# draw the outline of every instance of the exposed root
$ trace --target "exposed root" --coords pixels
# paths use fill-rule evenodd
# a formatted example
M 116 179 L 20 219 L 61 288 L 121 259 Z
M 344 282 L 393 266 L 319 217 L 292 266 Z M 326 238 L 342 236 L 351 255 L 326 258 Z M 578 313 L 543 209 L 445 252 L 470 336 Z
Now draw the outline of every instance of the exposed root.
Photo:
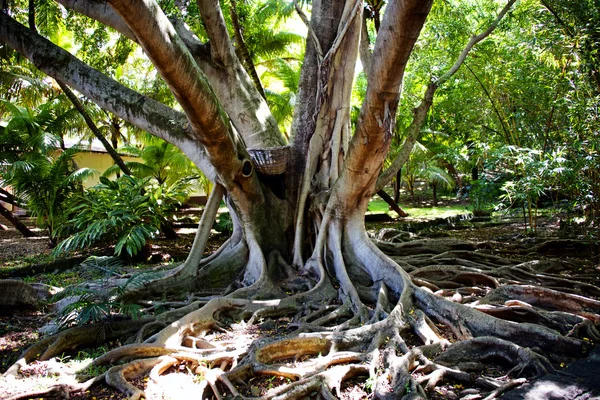
M 82 393 L 88 390 L 92 386 L 100 383 L 105 380 L 105 374 L 103 374 L 80 384 L 59 384 L 43 390 L 31 391 L 6 398 L 6 400 L 20 400 L 36 398 L 53 398 L 51 397 L 67 399 L 72 395 L 78 393 Z
M 59 333 L 44 339 L 30 347 L 22 353 L 18 361 L 14 364 L 5 372 L 3 376 L 16 376 L 23 367 L 29 362 L 35 359 L 42 361 L 46 360 L 66 352 L 72 350 L 86 346 L 93 346 L 98 345 L 106 341 L 120 338 L 125 335 L 134 333 L 142 326 L 154 318 L 144 318 L 136 321 L 123 321 L 82 326 L 71 328 Z
M 105 377 L 106 383 L 128 396 L 130 400 L 137 400 L 145 396 L 144 391 L 134 386 L 127 381 L 134 378 L 135 378 L 151 370 L 156 365 L 161 362 L 161 358 L 152 358 L 148 359 L 138 360 L 122 365 L 115 366 L 108 370 Z
M 106 382 L 134 399 L 150 394 L 158 396 L 157 386 L 178 370 L 197 382 L 195 388 L 202 397 L 260 397 L 266 399 L 301 399 L 315 392 L 325 399 L 340 398 L 344 382 L 356 377 L 368 380 L 370 390 L 376 399 L 425 398 L 446 381 L 459 383 L 481 398 L 496 398 L 530 378 L 550 373 L 557 356 L 571 357 L 584 355 L 591 341 L 599 340 L 600 302 L 592 298 L 538 286 L 518 284 L 520 279 L 528 283 L 532 275 L 541 276 L 546 282 L 559 283 L 560 279 L 548 272 L 553 266 L 516 262 L 476 251 L 474 246 L 465 242 L 420 240 L 402 243 L 376 243 L 395 255 L 394 261 L 384 254 L 356 226 L 363 222 L 352 221 L 338 227 L 324 214 L 312 255 L 298 277 L 277 251 L 264 257 L 256 239 L 251 234 L 204 263 L 204 267 L 232 262 L 234 254 L 236 267 L 245 263 L 245 275 L 239 279 L 244 286 L 225 297 L 217 297 L 171 304 L 180 307 L 146 319 L 113 324 L 98 335 L 98 326 L 74 328 L 43 340 L 25 352 L 20 361 L 5 374 L 16 375 L 20 366 L 36 358 L 46 359 L 69 349 L 105 339 L 134 334 L 137 343 L 119 347 L 94 360 L 91 366 L 114 365 L 105 375 Z M 153 392 L 146 393 L 131 383 L 140 374 L 149 374 Z M 269 380 L 268 388 L 252 384 L 253 379 Z M 583 279 L 568 287 L 588 290 Z M 78 387 L 57 387 L 51 390 L 74 392 Z M 534 269 L 540 267 L 546 272 L 536 275 Z
M 473 370 L 473 363 L 477 363 L 489 360 L 496 362 L 501 359 L 514 366 L 505 375 L 510 375 L 514 373 L 518 376 L 525 372 L 531 372 L 533 376 L 540 376 L 552 371 L 553 367 L 545 357 L 529 349 L 518 346 L 511 342 L 493 337 L 481 337 L 455 343 L 451 346 L 443 353 L 435 359 L 435 362 L 444 365 L 455 365 L 458 369 L 469 370 Z

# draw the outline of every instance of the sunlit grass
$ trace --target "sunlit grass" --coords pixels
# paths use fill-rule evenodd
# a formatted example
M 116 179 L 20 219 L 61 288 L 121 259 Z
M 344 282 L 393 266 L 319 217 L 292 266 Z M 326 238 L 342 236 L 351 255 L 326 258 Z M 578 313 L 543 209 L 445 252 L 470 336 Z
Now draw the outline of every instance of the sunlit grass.
M 456 204 L 425 207 L 416 207 L 400 204 L 400 207 L 409 214 L 409 217 L 405 218 L 405 220 L 414 219 L 426 219 L 447 218 L 458 215 L 462 215 L 468 213 L 467 205 L 463 204 Z M 368 213 L 388 213 L 393 218 L 397 218 L 398 214 L 394 211 L 389 210 L 389 205 L 385 202 L 377 198 L 373 198 L 369 204 Z

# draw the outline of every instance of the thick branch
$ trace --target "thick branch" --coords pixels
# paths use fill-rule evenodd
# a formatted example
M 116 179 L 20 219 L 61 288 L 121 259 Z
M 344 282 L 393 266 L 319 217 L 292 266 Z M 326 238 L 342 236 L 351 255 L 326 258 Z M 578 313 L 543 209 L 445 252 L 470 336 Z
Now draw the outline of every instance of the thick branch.
M 380 174 L 375 187 L 375 191 L 380 191 L 395 177 L 397 173 L 408 160 L 413 148 L 419 137 L 426 117 L 433 101 L 434 94 L 438 87 L 436 83 L 430 83 L 427 88 L 426 92 L 419 106 L 413 109 L 413 119 L 406 132 L 406 137 L 400 150 L 388 168 Z
M 216 63 L 224 67 L 228 68 L 232 67 L 237 60 L 235 53 L 225 22 L 220 5 L 218 0 L 197 0 L 198 7 L 201 13 L 209 40 L 211 44 L 210 49 L 212 60 Z
M 367 93 L 362 107 L 355 134 L 352 139 L 342 174 L 336 186 L 338 195 L 361 198 L 361 207 L 366 206 L 374 187 L 375 181 L 389 147 L 404 71 L 410 55 L 432 5 L 432 0 L 422 1 L 410 0 L 389 3 L 375 45 L 373 60 L 369 74 Z
M 6 219 L 25 237 L 34 237 L 35 233 L 33 232 L 18 219 L 11 211 L 4 207 L 4 205 L 0 203 L 0 214 Z
M 243 138 L 248 148 L 274 147 L 285 144 L 285 140 L 279 130 L 277 122 L 271 113 L 265 100 L 260 94 L 245 70 L 237 58 L 230 68 L 224 68 L 211 60 L 209 46 L 203 44 L 182 22 L 173 20 L 174 28 L 190 50 L 195 60 L 210 82 L 211 86 L 238 132 Z
M 324 0 L 313 2 L 309 33 L 312 40 L 307 40 L 304 60 L 302 68 L 292 126 L 292 134 L 294 138 L 294 147 L 303 157 L 308 149 L 308 144 L 315 130 L 317 117 L 319 110 L 318 98 L 320 81 L 322 77 L 320 73 L 322 57 L 331 47 L 338 33 L 338 29 L 346 1 Z
M 107 152 L 123 172 L 125 175 L 132 175 L 131 171 L 120 156 L 103 135 L 98 128 L 74 93 L 63 83 L 61 81 L 57 81 L 58 84 L 69 99 L 77 111 L 81 114 L 90 130 L 94 135 L 102 144 Z
M 142 95 L 120 84 L 82 62 L 66 51 L 40 36 L 34 33 L 5 14 L 0 12 L 0 40 L 27 58 L 39 69 L 50 76 L 67 84 L 81 93 L 104 109 L 142 129 L 173 144 L 183 150 L 190 159 L 210 178 L 214 180 L 214 170 L 208 162 L 202 148 L 198 146 L 185 130 L 186 120 L 184 115 L 148 97 Z
M 408 215 L 405 211 L 401 209 L 397 203 L 383 190 L 378 190 L 377 193 L 392 209 L 398 213 L 399 217 L 408 217 Z
M 176 32 L 171 24 L 158 5 L 153 0 L 147 0 L 134 5 L 125 1 L 111 1 L 112 5 L 125 21 L 136 35 L 147 54 L 157 69 L 163 77 L 186 114 L 190 123 L 195 137 L 203 143 L 211 157 L 220 157 L 235 158 L 236 154 L 231 135 L 227 118 L 220 106 L 205 77 L 193 59 L 187 48 Z M 217 149 L 222 153 L 218 156 Z
M 372 63 L 372 52 L 370 48 L 371 43 L 369 37 L 367 23 L 367 17 L 363 14 L 362 18 L 361 33 L 359 52 L 360 52 L 360 58 L 362 65 L 363 71 L 367 77 Z
M 137 38 L 121 17 L 121 16 L 117 14 L 113 8 L 105 2 L 73 0 L 55 0 L 68 9 L 69 9 L 98 21 L 105 25 L 109 26 L 130 39 L 137 42 Z
M 180 21 L 173 18 L 171 22 L 192 54 L 196 62 L 204 72 L 214 91 L 238 132 L 243 136 L 246 143 L 249 147 L 277 146 L 284 143 L 283 137 L 279 131 L 277 123 L 271 114 L 265 101 L 258 92 L 246 72 L 237 59 L 233 60 L 235 65 L 231 68 L 224 68 L 211 58 L 210 49 L 214 48 L 213 43 L 209 46 L 199 41 L 197 37 Z M 66 7 L 109 26 L 125 36 L 138 43 L 138 39 L 126 23 L 110 4 L 102 2 L 86 2 L 75 0 L 56 0 L 61 4 Z M 222 39 L 218 37 L 217 44 Z
M 7 191 L 3 188 L 0 188 L 0 201 L 19 207 L 24 207 L 24 206 L 21 201 L 18 200 L 20 199 L 15 198 L 13 194 Z

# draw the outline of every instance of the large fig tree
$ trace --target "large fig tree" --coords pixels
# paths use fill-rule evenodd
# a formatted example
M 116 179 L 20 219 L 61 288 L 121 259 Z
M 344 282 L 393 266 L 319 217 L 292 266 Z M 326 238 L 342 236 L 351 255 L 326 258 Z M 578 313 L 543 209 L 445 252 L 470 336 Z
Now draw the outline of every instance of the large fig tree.
M 313 0 L 309 19 L 298 3 L 294 5 L 309 27 L 290 140 L 286 141 L 262 96 L 239 59 L 218 0 L 196 0 L 207 40 L 203 42 L 179 17 L 189 3 L 176 1 L 182 12 L 167 16 L 155 0 L 56 0 L 66 8 L 101 22 L 140 45 L 178 102 L 181 112 L 134 91 L 100 72 L 13 19 L 8 11 L 0 13 L 0 41 L 22 54 L 46 74 L 67 85 L 112 114 L 179 147 L 215 183 L 188 260 L 162 276 L 130 289 L 122 297 L 137 300 L 195 292 L 197 301 L 175 310 L 127 322 L 116 322 L 102 332 L 104 340 L 137 332 L 136 344 L 120 347 L 95 360 L 94 365 L 110 364 L 126 358 L 134 361 L 113 367 L 100 377 L 136 399 L 144 394 L 127 380 L 147 370 L 155 383 L 170 366 L 188 363 L 202 376 L 201 390 L 214 397 L 242 395 L 243 382 L 258 374 L 289 378 L 283 385 L 264 394 L 265 398 L 304 398 L 317 391 L 325 399 L 339 394 L 341 382 L 358 375 L 370 376 L 371 389 L 377 398 L 424 397 L 443 377 L 472 382 L 470 373 L 449 366 L 494 357 L 506 360 L 515 372 L 528 371 L 536 375 L 552 368 L 547 359 L 529 348 L 566 354 L 581 353 L 585 342 L 568 333 L 575 326 L 591 338 L 595 330 L 587 314 L 600 311 L 599 303 L 588 299 L 578 305 L 574 294 L 563 294 L 530 286 L 508 286 L 495 297 L 517 298 L 520 309 L 467 306 L 432 293 L 445 287 L 473 286 L 461 295 L 480 294 L 477 284 L 497 287 L 501 276 L 511 279 L 516 264 L 487 254 L 466 255 L 474 247 L 457 241 L 430 242 L 421 240 L 408 245 L 376 244 L 366 234 L 364 217 L 390 144 L 405 68 L 431 7 L 432 0 L 388 0 L 372 52 L 368 55 L 368 85 L 358 120 L 354 127 L 349 122 L 352 86 L 363 29 L 365 4 L 359 0 Z M 256 342 L 241 334 L 237 342 L 204 339 L 206 334 L 219 330 L 225 316 L 252 324 L 268 318 L 290 321 L 288 337 Z M 49 337 L 28 350 L 6 374 L 15 374 L 23 364 L 37 357 L 47 360 L 71 347 L 87 345 L 98 339 L 86 325 Z M 202 260 L 202 253 L 221 199 L 225 198 L 235 225 L 232 236 L 217 252 Z M 536 297 L 569 308 L 569 317 L 522 306 Z M 497 395 L 508 388 L 504 380 L 481 377 L 474 383 Z M 439 262 L 416 257 L 397 263 L 379 249 L 394 255 L 440 254 Z M 541 324 L 513 322 L 525 312 Z M 74 385 L 65 390 L 79 390 L 88 386 Z M 243 332 L 243 324 L 228 326 Z M 454 279 L 462 284 L 442 285 Z

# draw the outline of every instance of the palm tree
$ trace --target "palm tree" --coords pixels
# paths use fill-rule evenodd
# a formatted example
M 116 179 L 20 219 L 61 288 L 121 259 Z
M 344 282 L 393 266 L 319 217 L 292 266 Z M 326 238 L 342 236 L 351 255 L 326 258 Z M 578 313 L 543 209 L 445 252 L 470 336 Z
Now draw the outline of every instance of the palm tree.
M 291 3 L 283 0 L 251 1 L 238 2 L 231 0 L 229 7 L 229 15 L 237 52 L 239 57 L 261 95 L 266 99 L 267 95 L 257 71 L 256 66 L 262 62 L 269 61 L 288 53 L 291 44 L 301 44 L 304 38 L 297 33 L 285 31 L 281 26 L 281 22 L 293 14 L 294 10 Z
M 0 186 L 4 188 L 11 187 L 16 199 L 23 202 L 36 219 L 39 226 L 48 230 L 51 247 L 56 243 L 55 232 L 63 217 L 67 200 L 74 191 L 81 190 L 81 183 L 95 172 L 89 168 L 75 169 L 73 159 L 78 149 L 61 149 L 59 136 L 53 132 L 62 131 L 63 124 L 68 118 L 57 106 L 58 102 L 48 102 L 36 109 L 20 107 L 10 104 L 3 104 L 13 116 L 0 131 Z
M 167 188 L 172 187 L 184 181 L 190 181 L 198 178 L 201 173 L 181 151 L 173 145 L 160 139 L 152 138 L 147 141 L 141 148 L 132 145 L 124 146 L 118 149 L 121 153 L 140 158 L 143 162 L 133 161 L 126 161 L 125 163 L 135 177 L 142 178 L 150 177 L 155 179 L 158 184 Z M 107 177 L 117 172 L 119 166 L 112 166 L 105 171 L 103 175 Z
M 144 162 L 128 161 L 124 163 L 134 176 L 141 178 L 153 178 L 163 191 L 173 193 L 173 197 L 183 201 L 182 197 L 190 192 L 193 181 L 206 184 L 208 180 L 204 176 L 179 149 L 171 144 L 156 138 L 147 139 L 145 146 L 141 148 L 134 146 L 124 146 L 119 149 L 123 153 L 140 158 Z M 177 234 L 166 218 L 161 224 L 161 229 L 167 238 L 173 239 L 177 238 Z M 118 172 L 118 165 L 113 165 L 104 172 L 103 176 L 107 177 Z M 210 191 L 210 187 L 205 187 L 206 193 Z
M 265 89 L 266 99 L 269 105 L 273 115 L 277 121 L 280 128 L 287 137 L 287 131 L 292 121 L 300 77 L 300 65 L 296 63 L 279 58 L 263 63 L 270 68 L 263 75 L 269 80 L 276 78 L 281 84 L 282 90 Z
M 444 169 L 437 165 L 438 160 L 433 152 L 420 142 L 416 142 L 413 148 L 409 159 L 404 168 L 404 173 L 402 177 L 406 184 L 411 196 L 411 202 L 415 203 L 415 186 L 417 180 L 424 180 L 431 186 L 433 193 L 433 204 L 437 207 L 437 192 L 438 188 L 443 187 L 450 189 L 454 186 L 454 182 L 451 176 Z

